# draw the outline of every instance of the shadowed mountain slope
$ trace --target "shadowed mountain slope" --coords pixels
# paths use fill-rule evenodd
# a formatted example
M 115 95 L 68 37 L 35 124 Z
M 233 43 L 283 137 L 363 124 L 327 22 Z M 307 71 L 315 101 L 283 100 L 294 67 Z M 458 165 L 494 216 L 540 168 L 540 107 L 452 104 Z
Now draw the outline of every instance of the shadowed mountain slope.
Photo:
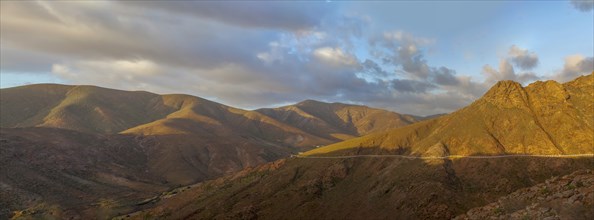
M 7 218 L 11 211 L 18 210 L 24 207 L 36 207 L 69 216 L 79 216 L 83 213 L 94 215 L 101 219 L 118 213 L 109 211 L 115 206 L 122 205 L 114 201 L 121 201 L 136 202 L 168 188 L 165 179 L 156 175 L 148 169 L 149 156 L 147 147 L 133 137 L 119 136 L 104 136 L 78 132 L 69 130 L 50 128 L 17 128 L 13 129 L 1 128 L 0 133 L 0 208 L 0 217 Z M 81 207 L 76 211 L 72 211 L 70 207 Z M 91 204 L 104 202 L 104 204 L 95 206 Z
M 492 218 L 503 219 L 594 219 L 594 177 L 593 170 L 581 170 L 565 176 L 548 179 L 544 182 L 528 188 L 521 189 L 498 199 L 494 202 L 482 207 L 473 208 L 465 214 L 457 217 L 454 219 L 470 219 L 475 220 Z
M 129 135 L 103 135 L 77 132 L 73 130 L 50 128 L 1 128 L 0 133 L 0 202 L 1 206 L 0 217 L 4 218 L 10 215 L 11 211 L 31 208 L 62 213 L 63 217 L 102 218 L 115 215 L 141 200 L 155 195 L 170 188 L 206 180 L 288 156 L 286 148 L 255 140 L 229 137 L 224 139 L 194 135 L 139 136 Z M 105 203 L 99 207 L 92 204 Z

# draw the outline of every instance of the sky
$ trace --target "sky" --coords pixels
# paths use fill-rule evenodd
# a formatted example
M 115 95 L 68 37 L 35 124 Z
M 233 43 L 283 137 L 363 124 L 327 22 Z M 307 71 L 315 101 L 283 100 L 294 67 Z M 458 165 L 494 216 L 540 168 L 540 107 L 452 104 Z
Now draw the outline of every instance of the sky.
M 309 99 L 367 105 L 415 115 L 426 115 L 451 112 L 473 102 L 499 80 L 514 80 L 526 85 L 537 80 L 554 80 L 565 82 L 594 71 L 594 0 L 572 1 L 273 1 L 119 1 L 1 1 L 0 6 L 0 87 L 4 88 L 37 83 L 84 84 L 127 90 L 144 90 L 162 94 L 179 93 L 194 95 L 236 107 L 248 109 L 286 105 Z

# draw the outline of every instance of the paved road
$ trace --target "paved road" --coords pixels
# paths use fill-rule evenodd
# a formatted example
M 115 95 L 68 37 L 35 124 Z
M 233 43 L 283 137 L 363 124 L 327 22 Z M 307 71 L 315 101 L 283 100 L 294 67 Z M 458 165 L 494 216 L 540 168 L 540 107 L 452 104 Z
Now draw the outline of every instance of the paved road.
M 594 154 L 573 154 L 569 155 L 504 155 L 482 156 L 464 156 L 460 155 L 440 156 L 420 156 L 398 155 L 356 155 L 334 156 L 307 156 L 295 155 L 294 157 L 298 158 L 311 159 L 337 159 L 360 158 L 396 158 L 419 159 L 456 159 L 460 158 L 479 159 L 503 158 L 520 157 L 532 157 L 555 158 L 570 158 L 593 157 L 594 159 Z

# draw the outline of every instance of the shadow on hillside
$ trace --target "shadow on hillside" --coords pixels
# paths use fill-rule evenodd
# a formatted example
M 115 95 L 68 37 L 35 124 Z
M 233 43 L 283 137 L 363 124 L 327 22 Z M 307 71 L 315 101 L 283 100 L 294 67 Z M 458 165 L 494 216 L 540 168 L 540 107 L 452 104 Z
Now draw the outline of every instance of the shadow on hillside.
M 397 217 L 401 219 L 449 219 L 465 212 L 474 207 L 482 206 L 519 189 L 532 186 L 552 177 L 566 175 L 578 170 L 591 169 L 594 165 L 594 158 L 539 158 L 519 157 L 515 158 L 432 160 L 382 157 L 380 158 L 292 158 L 248 169 L 232 175 L 212 181 L 208 181 L 189 191 L 138 209 L 145 210 L 140 216 L 165 216 L 173 218 L 221 218 L 254 215 L 262 218 L 321 219 L 361 219 L 365 218 L 386 219 Z M 336 152 L 336 155 L 395 153 L 407 154 L 406 151 L 361 149 L 354 151 Z M 223 204 L 216 208 L 210 204 Z

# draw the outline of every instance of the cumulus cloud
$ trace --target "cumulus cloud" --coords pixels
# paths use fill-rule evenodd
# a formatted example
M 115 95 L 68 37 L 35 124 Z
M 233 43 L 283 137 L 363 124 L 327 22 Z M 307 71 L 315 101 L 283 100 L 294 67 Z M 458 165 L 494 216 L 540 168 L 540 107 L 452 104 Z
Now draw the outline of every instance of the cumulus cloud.
M 571 0 L 571 4 L 577 9 L 584 12 L 588 12 L 593 10 L 594 8 L 594 0 Z
M 395 79 L 391 82 L 394 89 L 400 92 L 409 93 L 425 93 L 429 90 L 435 88 L 436 88 L 436 86 L 427 82 L 413 80 L 407 79 Z
M 521 83 L 525 83 L 537 80 L 541 78 L 534 73 L 530 72 L 516 73 L 511 63 L 506 59 L 501 59 L 497 70 L 489 65 L 485 65 L 483 68 L 483 72 L 486 76 L 486 82 L 490 84 L 496 83 L 497 81 L 506 80 L 511 80 L 516 81 Z
M 585 57 L 582 55 L 577 54 L 575 55 L 570 55 L 565 58 L 565 63 L 563 69 L 553 76 L 554 79 L 563 82 L 569 81 L 574 79 L 581 75 L 588 74 L 594 72 L 594 57 Z
M 434 84 L 433 88 L 440 86 L 451 86 L 459 83 L 455 70 L 445 67 L 436 67 L 430 66 L 427 60 L 425 59 L 424 48 L 433 44 L 436 40 L 421 37 L 417 37 L 409 33 L 401 31 L 385 32 L 382 38 L 377 38 L 372 39 L 371 44 L 375 46 L 373 53 L 378 58 L 384 61 L 385 64 L 389 64 L 398 67 L 395 71 L 406 77 L 431 84 Z M 425 91 L 427 87 L 419 87 Z
M 351 54 L 346 53 L 340 48 L 322 47 L 324 48 L 318 48 L 313 51 L 314 56 L 321 60 L 325 61 L 332 65 L 342 65 L 353 66 L 357 64 L 358 62 L 355 57 Z
M 533 72 L 525 71 L 532 69 L 538 65 L 538 55 L 535 53 L 519 47 L 513 44 L 508 51 L 507 57 L 500 59 L 498 70 L 489 65 L 484 65 L 482 71 L 486 78 L 485 83 L 490 84 L 496 83 L 497 81 L 504 80 L 513 80 L 522 83 L 526 83 L 542 79 L 538 75 Z M 520 72 L 516 71 L 515 67 L 521 70 L 525 70 Z
M 511 62 L 517 66 L 519 68 L 523 70 L 528 70 L 532 69 L 537 66 L 539 60 L 537 54 L 521 48 L 515 45 L 512 45 L 509 50 L 508 54 L 510 57 Z

